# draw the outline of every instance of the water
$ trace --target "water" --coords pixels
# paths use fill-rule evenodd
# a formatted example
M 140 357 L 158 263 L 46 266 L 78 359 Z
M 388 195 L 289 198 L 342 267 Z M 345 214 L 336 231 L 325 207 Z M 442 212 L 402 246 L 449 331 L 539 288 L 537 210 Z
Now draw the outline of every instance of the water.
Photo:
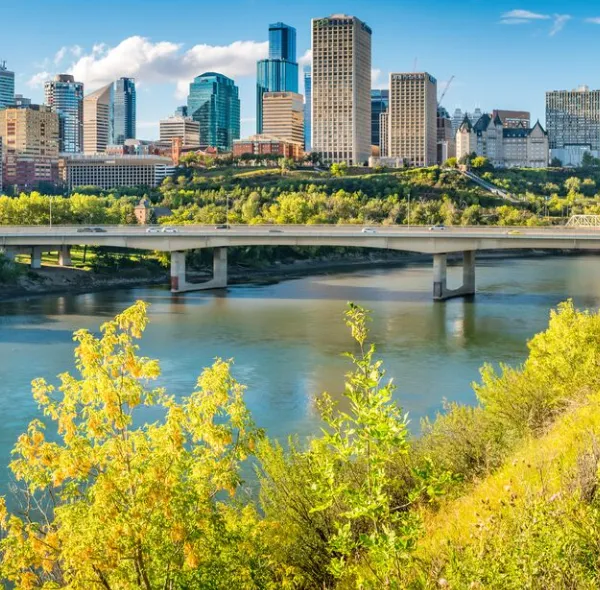
M 142 344 L 142 354 L 161 359 L 162 382 L 172 394 L 185 395 L 193 390 L 198 374 L 218 356 L 235 359 L 235 376 L 248 387 L 246 400 L 256 422 L 272 436 L 284 440 L 289 434 L 310 435 L 320 428 L 313 396 L 325 390 L 339 395 L 348 363 L 339 354 L 352 346 L 342 316 L 347 301 L 359 302 L 373 311 L 372 335 L 389 374 L 398 386 L 397 396 L 418 431 L 419 418 L 436 414 L 445 399 L 471 403 L 475 398 L 470 386 L 484 361 L 518 363 L 526 356 L 526 340 L 547 325 L 549 309 L 570 296 L 580 308 L 600 306 L 600 257 L 582 256 L 479 261 L 477 269 L 478 294 L 474 300 L 455 299 L 441 304 L 431 301 L 432 267 L 424 265 L 311 277 L 265 286 L 237 286 L 225 292 L 203 292 L 174 297 L 163 288 L 147 288 L 68 296 L 53 296 L 0 304 L 0 494 L 6 493 L 10 452 L 19 434 L 25 430 L 29 421 L 39 415 L 30 393 L 30 381 L 39 375 L 55 382 L 54 376 L 73 367 L 72 332 L 82 327 L 97 331 L 100 324 L 140 298 L 151 303 L 151 322 Z M 458 284 L 460 268 L 449 268 L 449 287 Z M 154 421 L 156 414 L 148 411 L 144 418 Z

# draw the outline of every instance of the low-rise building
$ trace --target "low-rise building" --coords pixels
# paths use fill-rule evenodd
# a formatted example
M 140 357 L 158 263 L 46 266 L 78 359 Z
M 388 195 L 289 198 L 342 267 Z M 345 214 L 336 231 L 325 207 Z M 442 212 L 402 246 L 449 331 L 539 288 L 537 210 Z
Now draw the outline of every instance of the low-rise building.
M 59 171 L 61 180 L 70 190 L 79 186 L 94 186 L 104 189 L 120 187 L 135 187 L 139 186 L 158 187 L 166 177 L 174 173 L 175 169 L 170 158 L 155 156 L 137 156 L 127 155 L 123 156 L 97 155 L 93 156 L 79 155 L 72 155 L 59 159 Z
M 255 135 L 246 139 L 234 140 L 233 147 L 233 156 L 239 158 L 246 154 L 252 155 L 263 156 L 269 155 L 290 158 L 296 160 L 300 160 L 304 154 L 302 143 L 294 142 L 266 135 Z

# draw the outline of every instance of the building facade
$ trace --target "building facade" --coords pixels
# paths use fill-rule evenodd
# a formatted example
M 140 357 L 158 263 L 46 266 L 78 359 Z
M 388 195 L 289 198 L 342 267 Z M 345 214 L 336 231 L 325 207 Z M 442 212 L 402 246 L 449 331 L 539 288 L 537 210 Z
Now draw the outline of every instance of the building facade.
M 268 92 L 263 94 L 263 134 L 304 145 L 304 104 L 302 95 L 291 92 Z
M 312 73 L 312 151 L 321 153 L 325 163 L 344 162 L 350 165 L 362 165 L 367 162 L 371 152 L 371 46 L 372 30 L 356 17 L 336 13 L 328 18 L 312 19 L 312 50 L 313 54 Z
M 217 148 L 222 151 L 231 151 L 234 140 L 240 138 L 240 103 L 238 89 L 233 80 L 219 73 L 208 72 L 195 78 L 190 85 L 190 92 L 188 98 L 188 113 L 199 125 L 200 131 L 199 144 Z
M 4 185 L 14 185 L 22 189 L 30 189 L 38 187 L 40 183 L 54 183 L 56 179 L 56 170 L 59 152 L 59 122 L 58 115 L 45 106 L 32 105 L 24 108 L 10 107 L 0 110 L 0 136 L 3 146 L 3 171 Z
M 161 120 L 159 124 L 160 132 L 160 143 L 171 142 L 176 138 L 180 138 L 182 147 L 199 146 L 200 124 L 189 117 L 178 116 L 174 116 L 167 119 Z
M 549 141 L 548 134 L 538 121 L 533 128 L 511 127 L 505 128 L 503 132 L 504 144 L 504 166 L 509 167 L 546 168 L 549 162 Z
M 15 73 L 7 69 L 6 62 L 2 61 L 0 64 L 0 109 L 14 105 L 15 99 Z
M 312 111 L 312 77 L 311 66 L 305 66 L 304 71 L 304 91 L 305 95 L 304 120 L 304 141 L 305 151 L 307 152 L 311 151 L 312 141 L 311 125 Z
M 401 158 L 412 166 L 431 166 L 437 162 L 437 80 L 427 72 L 390 73 L 389 128 L 389 156 L 393 158 Z
M 256 121 L 257 133 L 263 133 L 263 117 L 262 110 L 264 92 L 291 92 L 298 93 L 298 65 L 296 59 L 296 29 L 283 23 L 279 22 L 269 25 L 269 59 L 262 60 L 257 63 L 257 117 Z
M 121 78 L 114 83 L 113 123 L 112 144 L 121 145 L 127 140 L 136 138 L 136 93 L 135 80 L 131 78 Z
M 389 90 L 385 89 L 371 89 L 371 146 L 380 146 L 380 117 L 381 113 L 386 112 L 389 105 Z
M 71 155 L 60 158 L 59 171 L 62 182 L 71 190 L 79 186 L 95 186 L 106 190 L 117 187 L 158 187 L 166 177 L 174 173 L 175 169 L 170 158 L 155 156 L 133 156 L 129 155 L 121 156 L 98 155 L 94 156 L 80 155 Z
M 452 117 L 452 125 L 454 133 L 456 133 L 466 117 L 470 120 L 473 125 L 479 120 L 483 113 L 480 107 L 476 107 L 473 112 L 463 112 L 460 108 L 456 108 Z
M 495 109 L 492 113 L 492 118 L 498 117 L 502 122 L 505 129 L 512 128 L 523 128 L 530 129 L 530 113 L 526 111 L 519 111 Z
M 284 157 L 299 160 L 303 157 L 303 147 L 301 143 L 289 141 L 262 134 L 264 135 L 255 135 L 245 139 L 239 139 L 234 141 L 233 150 L 234 157 L 239 158 L 245 155 L 265 156 L 270 155 L 274 157 Z
M 438 106 L 437 113 L 437 160 L 438 164 L 442 164 L 449 158 L 456 156 L 456 148 L 455 135 L 453 131 L 452 120 L 448 112 L 444 107 Z
M 59 147 L 61 153 L 80 153 L 83 149 L 83 105 L 84 91 L 83 84 L 75 81 L 73 75 L 59 74 L 52 80 L 45 83 L 45 102 L 59 117 Z
M 388 157 L 389 153 L 389 113 L 387 111 L 380 113 L 380 138 L 379 147 L 380 157 L 383 158 Z
M 113 85 L 109 84 L 85 97 L 83 103 L 83 117 L 84 153 L 89 154 L 96 154 L 105 152 L 111 140 L 112 124 Z

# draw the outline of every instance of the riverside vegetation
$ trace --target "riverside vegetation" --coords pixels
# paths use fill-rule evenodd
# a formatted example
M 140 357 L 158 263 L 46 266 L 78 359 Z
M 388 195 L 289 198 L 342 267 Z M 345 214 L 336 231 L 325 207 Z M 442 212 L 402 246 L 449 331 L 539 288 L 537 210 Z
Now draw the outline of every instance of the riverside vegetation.
M 10 467 L 19 489 L 20 508 L 12 510 L 0 503 L 0 577 L 18 589 L 219 589 L 224 588 L 383 589 L 592 589 L 600 586 L 600 499 L 598 493 L 600 450 L 600 314 L 576 310 L 570 301 L 551 312 L 548 329 L 530 340 L 528 359 L 519 367 L 485 365 L 475 389 L 479 403 L 474 407 L 452 404 L 433 420 L 424 420 L 420 437 L 413 437 L 368 335 L 369 312 L 350 303 L 344 317 L 354 342 L 341 405 L 325 394 L 316 400 L 323 422 L 323 434 L 305 441 L 293 436 L 284 444 L 269 439 L 253 421 L 244 404 L 244 387 L 232 376 L 232 361 L 220 359 L 202 372 L 190 397 L 178 399 L 151 384 L 160 375 L 159 361 L 139 356 L 138 343 L 148 322 L 146 303 L 139 302 L 102 326 L 98 337 L 86 330 L 76 332 L 76 374 L 62 373 L 57 387 L 41 379 L 33 381 L 33 393 L 42 413 L 18 439 Z M 143 405 L 162 409 L 162 419 L 141 426 L 136 416 Z M 251 464 L 256 471 L 256 494 L 242 481 L 242 469 Z

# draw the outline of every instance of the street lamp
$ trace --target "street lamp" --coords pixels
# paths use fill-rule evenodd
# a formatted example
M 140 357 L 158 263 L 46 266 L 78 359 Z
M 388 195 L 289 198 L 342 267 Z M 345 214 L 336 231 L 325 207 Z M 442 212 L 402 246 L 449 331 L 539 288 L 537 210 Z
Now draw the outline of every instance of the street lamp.
M 408 228 L 410 231 L 410 202 L 411 194 L 409 190 L 408 195 L 408 203 L 407 222 Z
M 50 209 L 49 214 L 49 225 L 51 229 L 52 227 L 52 204 L 53 198 L 51 197 L 49 197 L 49 205 Z
M 229 206 L 229 202 L 230 196 L 228 193 L 226 196 L 226 218 L 225 222 L 227 226 L 228 224 L 228 220 Z

